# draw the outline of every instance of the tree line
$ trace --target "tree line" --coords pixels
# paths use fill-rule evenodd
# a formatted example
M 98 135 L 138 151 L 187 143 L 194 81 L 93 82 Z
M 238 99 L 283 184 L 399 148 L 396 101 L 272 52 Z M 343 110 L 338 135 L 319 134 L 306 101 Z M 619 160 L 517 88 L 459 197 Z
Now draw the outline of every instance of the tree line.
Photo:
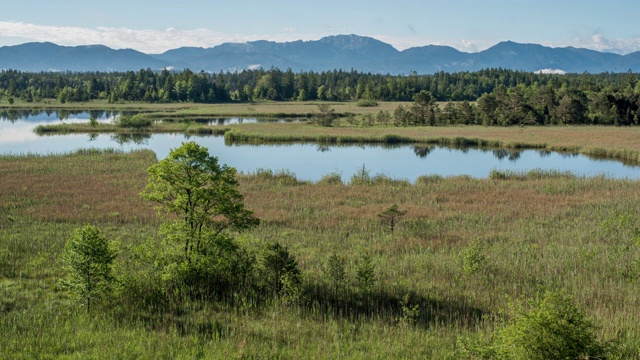
M 321 72 L 295 72 L 273 68 L 213 74 L 186 70 L 180 72 L 143 70 L 136 72 L 33 73 L 8 70 L 0 71 L 0 101 L 4 99 L 12 103 L 15 98 L 28 102 L 55 99 L 61 103 L 103 100 L 113 103 L 129 101 L 156 103 L 188 102 L 203 103 L 217 103 L 263 101 L 414 101 L 428 93 L 428 101 L 452 102 L 443 107 L 433 107 L 433 117 L 429 111 L 419 116 L 417 122 L 423 122 L 427 125 L 456 124 L 514 125 L 519 124 L 593 124 L 638 125 L 640 102 L 640 74 L 628 73 L 574 74 L 540 74 L 502 69 L 490 69 L 474 72 L 447 73 L 441 72 L 431 75 L 387 75 L 338 70 Z M 402 117 L 400 112 L 397 121 L 407 125 L 417 120 Z

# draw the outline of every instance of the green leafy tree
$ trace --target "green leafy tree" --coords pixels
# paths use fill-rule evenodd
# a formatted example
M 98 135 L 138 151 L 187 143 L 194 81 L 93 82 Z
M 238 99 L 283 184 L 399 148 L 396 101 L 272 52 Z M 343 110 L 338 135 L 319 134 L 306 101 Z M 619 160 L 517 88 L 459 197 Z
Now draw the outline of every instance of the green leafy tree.
M 116 252 L 102 234 L 98 228 L 92 225 L 87 225 L 74 231 L 72 236 L 68 239 L 63 257 L 68 276 L 62 284 L 70 290 L 74 298 L 86 305 L 89 313 L 93 299 L 98 299 L 110 294 L 115 279 L 113 275 L 112 266 L 116 256 Z
M 416 125 L 427 125 L 427 124 L 431 126 L 435 125 L 435 108 L 436 104 L 435 100 L 432 95 L 428 92 L 424 90 L 414 96 L 414 102 L 411 108 L 411 114 L 413 115 L 414 121 Z
M 147 169 L 150 176 L 147 186 L 141 194 L 143 198 L 159 203 L 159 211 L 175 215 L 174 227 L 180 235 L 174 238 L 182 244 L 185 259 L 190 262 L 194 254 L 206 252 L 207 239 L 215 238 L 231 227 L 240 230 L 255 226 L 260 222 L 250 210 L 244 209 L 243 196 L 239 191 L 234 168 L 219 164 L 217 158 L 209 154 L 208 149 L 193 142 L 188 142 L 176 149 L 172 149 L 169 156 Z
M 218 159 L 210 155 L 207 149 L 193 142 L 188 142 L 176 149 L 172 149 L 169 156 L 147 169 L 150 176 L 148 184 L 140 196 L 158 203 L 158 211 L 171 217 L 161 226 L 161 246 L 154 242 L 144 249 L 144 257 L 153 264 L 154 276 L 158 276 L 164 290 L 184 288 L 190 296 L 204 297 L 226 295 L 231 291 L 245 287 L 255 264 L 255 259 L 236 243 L 229 233 L 230 229 L 241 230 L 256 226 L 259 222 L 250 210 L 245 209 L 235 176 L 235 169 L 218 163 Z

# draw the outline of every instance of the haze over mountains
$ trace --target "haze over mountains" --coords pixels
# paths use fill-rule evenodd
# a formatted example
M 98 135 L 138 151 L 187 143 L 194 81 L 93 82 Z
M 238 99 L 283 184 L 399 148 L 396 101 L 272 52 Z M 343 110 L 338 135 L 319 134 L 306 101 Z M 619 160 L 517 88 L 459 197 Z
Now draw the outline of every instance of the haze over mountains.
M 507 41 L 477 53 L 465 53 L 451 47 L 431 45 L 398 51 L 390 45 L 372 38 L 355 35 L 338 35 L 325 37 L 315 41 L 299 41 L 279 43 L 268 41 L 257 41 L 245 43 L 227 43 L 210 48 L 186 47 L 170 50 L 161 54 L 146 54 L 132 49 L 116 50 L 100 45 L 67 47 L 48 43 L 28 43 L 20 45 L 0 47 L 0 69 L 12 69 L 24 71 L 124 71 L 150 68 L 156 71 L 165 68 L 180 70 L 187 68 L 197 72 L 202 70 L 212 72 L 278 67 L 282 70 L 290 68 L 295 72 L 312 70 L 317 72 L 338 69 L 387 74 L 409 74 L 414 71 L 419 74 L 431 74 L 441 71 L 449 72 L 472 71 L 488 68 L 501 68 L 528 71 L 551 71 L 577 73 L 588 73 L 640 71 L 640 52 L 622 55 L 572 47 L 552 48 L 534 44 L 523 44 Z

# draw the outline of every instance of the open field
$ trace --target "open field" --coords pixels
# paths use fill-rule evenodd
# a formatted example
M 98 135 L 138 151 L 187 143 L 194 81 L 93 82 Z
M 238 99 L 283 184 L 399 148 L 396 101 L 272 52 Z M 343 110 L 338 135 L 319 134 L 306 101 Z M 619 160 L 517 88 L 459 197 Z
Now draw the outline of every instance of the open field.
M 618 343 L 614 358 L 631 359 L 640 356 L 640 291 L 640 243 L 638 239 L 640 187 L 638 181 L 585 178 L 549 173 L 485 179 L 424 177 L 414 184 L 375 177 L 370 181 L 339 182 L 329 178 L 317 183 L 300 182 L 288 175 L 263 172 L 238 178 L 247 207 L 263 220 L 260 226 L 237 237 L 241 242 L 282 242 L 295 254 L 304 276 L 304 301 L 298 305 L 284 305 L 272 300 L 259 304 L 241 302 L 189 301 L 165 311 L 126 304 L 120 296 L 96 309 L 90 317 L 83 308 L 70 301 L 58 281 L 64 276 L 60 256 L 71 231 L 85 223 L 92 223 L 121 245 L 117 269 L 120 275 L 137 273 L 133 248 L 156 235 L 159 222 L 150 204 L 138 197 L 147 180 L 145 169 L 156 161 L 155 155 L 147 151 L 124 154 L 91 151 L 63 156 L 0 157 L 0 334 L 0 348 L 6 358 L 147 358 L 412 358 L 459 359 L 464 342 L 488 338 L 495 325 L 495 316 L 512 298 L 533 297 L 542 289 L 565 290 L 598 326 L 598 337 Z M 601 147 L 638 149 L 636 142 L 623 134 L 636 129 L 549 128 L 555 135 L 536 129 L 428 128 L 439 136 L 465 136 L 528 142 L 586 147 L 592 140 Z M 365 254 L 371 257 L 375 268 L 376 284 L 368 298 L 359 297 L 353 287 L 356 266 Z M 338 291 L 331 290 L 326 275 L 327 260 L 333 253 L 346 258 L 347 284 Z M 395 203 L 407 213 L 392 236 L 376 215 Z M 483 258 L 472 271 L 466 271 L 466 254 L 477 243 Z M 408 320 L 402 302 L 406 294 L 409 306 L 419 305 L 419 313 Z

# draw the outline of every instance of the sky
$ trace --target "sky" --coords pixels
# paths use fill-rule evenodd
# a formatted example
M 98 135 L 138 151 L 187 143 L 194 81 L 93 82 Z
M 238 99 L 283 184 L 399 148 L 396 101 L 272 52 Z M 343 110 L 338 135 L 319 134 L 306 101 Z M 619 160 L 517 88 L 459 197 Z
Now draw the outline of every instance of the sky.
M 572 46 L 622 54 L 640 51 L 640 27 L 637 23 L 640 13 L 640 0 L 513 0 L 507 1 L 485 0 L 404 0 L 382 1 L 375 0 L 247 1 L 183 0 L 179 1 L 115 0 L 100 2 L 81 0 L 52 1 L 48 0 L 19 0 L 3 4 L 0 13 L 0 47 L 30 42 L 50 42 L 68 46 L 102 44 L 115 49 L 130 48 L 147 53 L 158 53 L 184 46 L 211 47 L 227 42 L 316 40 L 329 35 L 352 34 L 372 37 L 390 44 L 399 50 L 424 45 L 448 45 L 466 52 L 478 52 L 506 40 L 522 43 L 535 43 L 553 47 Z

